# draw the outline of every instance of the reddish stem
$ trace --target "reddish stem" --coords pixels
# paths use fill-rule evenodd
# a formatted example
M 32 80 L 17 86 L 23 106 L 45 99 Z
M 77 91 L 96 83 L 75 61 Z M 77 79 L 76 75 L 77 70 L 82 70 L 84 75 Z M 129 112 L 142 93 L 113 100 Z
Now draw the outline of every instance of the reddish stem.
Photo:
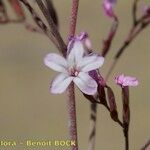
M 116 16 L 111 27 L 110 31 L 106 40 L 104 40 L 104 42 L 102 50 L 102 56 L 105 57 L 106 57 L 106 56 L 109 51 L 113 40 L 116 34 L 118 27 L 119 22 L 117 18 Z
M 72 83 L 68 88 L 67 92 L 68 98 L 68 105 L 69 121 L 69 128 L 70 140 L 71 140 L 75 141 L 76 145 L 71 147 L 71 150 L 78 150 L 78 146 L 77 131 L 76 114 L 75 98 L 74 89 L 74 83 Z M 79 0 L 72 0 L 72 8 L 71 12 L 70 21 L 69 33 L 68 38 L 74 36 L 75 34 L 76 24 L 77 20 L 77 16 L 78 10 Z
M 72 83 L 69 87 L 67 91 L 68 101 L 68 106 L 69 120 L 68 125 L 69 129 L 70 139 L 71 141 L 75 141 L 75 146 L 74 144 L 71 148 L 71 150 L 78 150 L 78 146 L 77 135 L 77 130 L 76 115 L 76 110 L 75 97 L 74 88 L 74 84 Z
M 69 37 L 70 37 L 74 36 L 76 28 L 77 18 L 78 10 L 79 0 L 72 0 L 72 9 L 70 19 L 70 24 L 69 33 Z
M 131 28 L 130 32 L 129 32 L 128 36 L 121 47 L 120 48 L 116 54 L 114 58 L 114 60 L 110 67 L 106 76 L 106 80 L 107 80 L 115 67 L 119 59 L 125 50 L 132 42 L 139 34 L 140 33 L 150 24 L 150 20 L 145 21 L 145 19 L 143 20 L 140 19 L 140 22 Z

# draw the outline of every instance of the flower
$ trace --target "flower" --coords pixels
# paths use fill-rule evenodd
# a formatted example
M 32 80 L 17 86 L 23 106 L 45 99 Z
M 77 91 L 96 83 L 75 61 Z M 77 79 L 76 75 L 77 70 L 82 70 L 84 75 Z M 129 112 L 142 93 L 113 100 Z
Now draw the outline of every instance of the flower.
M 145 16 L 150 15 L 150 6 L 146 5 L 143 5 L 142 8 L 142 15 L 144 16 L 147 15 Z
M 95 94 L 97 90 L 97 82 L 91 77 L 90 77 L 88 73 L 89 71 L 97 69 L 102 66 L 104 62 L 104 58 L 95 54 L 89 55 L 84 56 L 85 51 L 82 42 L 78 40 L 75 40 L 73 45 L 71 49 L 70 48 L 69 53 L 66 58 L 66 59 L 63 57 L 57 54 L 53 53 L 48 54 L 44 59 L 44 61 L 45 65 L 54 70 L 60 72 L 60 73 L 53 81 L 50 89 L 53 94 L 59 94 L 64 92 L 70 84 L 73 81 L 82 92 L 86 94 L 91 95 Z
M 138 80 L 134 77 L 128 76 L 124 76 L 124 74 L 122 74 L 120 75 L 116 77 L 115 76 L 115 81 L 117 84 L 123 86 L 121 87 L 130 86 L 136 86 L 139 84 Z
M 109 17 L 113 18 L 115 15 L 113 9 L 114 5 L 116 4 L 116 0 L 103 0 L 103 4 L 102 5 L 104 9 L 105 14 Z

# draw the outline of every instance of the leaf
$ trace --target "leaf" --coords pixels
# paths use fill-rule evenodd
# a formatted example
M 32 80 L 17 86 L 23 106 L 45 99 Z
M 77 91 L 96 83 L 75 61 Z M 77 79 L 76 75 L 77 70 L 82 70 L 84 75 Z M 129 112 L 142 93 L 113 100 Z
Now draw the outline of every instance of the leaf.
M 118 121 L 118 115 L 116 103 L 114 94 L 111 88 L 107 86 L 107 93 L 110 110 L 110 113 L 111 117 L 114 121 Z

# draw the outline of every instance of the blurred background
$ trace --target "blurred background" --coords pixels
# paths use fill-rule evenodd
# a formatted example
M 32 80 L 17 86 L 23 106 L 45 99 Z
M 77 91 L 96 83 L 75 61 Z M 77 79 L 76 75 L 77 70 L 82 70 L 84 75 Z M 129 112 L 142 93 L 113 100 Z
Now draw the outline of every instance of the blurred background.
M 53 45 L 46 36 L 38 33 L 33 33 L 25 29 L 24 24 L 6 24 L 4 25 L 0 25 L 0 140 L 14 140 L 23 142 L 28 139 L 35 140 L 63 140 L 68 139 L 66 94 L 52 95 L 49 91 L 50 83 L 56 74 L 44 65 L 43 60 L 44 56 L 50 52 L 54 52 L 58 53 L 57 49 Z M 138 87 L 130 88 L 131 121 L 130 130 L 130 144 L 131 150 L 139 150 L 150 137 L 150 121 L 149 117 L 150 111 L 149 89 L 150 83 L 150 69 L 149 65 L 150 51 L 149 38 L 150 40 L 150 26 L 145 31 L 141 33 L 125 52 L 121 58 L 109 79 L 108 84 L 111 86 L 115 93 L 120 119 L 122 114 L 121 92 L 120 88 L 114 84 L 114 76 L 122 73 L 137 77 L 140 83 Z M 101 52 L 102 42 L 107 35 L 108 32 L 111 25 L 111 21 L 103 13 L 100 0 L 90 1 L 83 1 L 80 2 L 77 30 L 76 33 L 80 33 L 82 31 L 88 31 L 93 47 L 96 52 Z M 96 149 L 115 150 L 124 150 L 124 139 L 121 128 L 114 122 L 110 119 L 110 115 L 104 107 L 99 104 L 98 111 Z M 101 74 L 105 77 L 106 74 L 112 62 L 114 55 L 124 40 L 132 24 L 131 7 L 133 1 L 127 0 L 125 1 L 119 1 L 115 9 L 120 21 L 118 31 L 113 43 L 110 51 L 101 70 Z M 89 127 L 89 123 L 90 105 L 89 101 L 84 98 L 77 88 L 76 91 L 77 116 L 78 124 L 79 149 L 87 150 Z M 61 33 L 65 41 L 67 39 L 71 1 L 61 0 L 55 0 L 54 4 L 58 13 Z M 3 149 L 25 150 L 26 149 L 25 145 L 19 145 L 15 148 L 9 147 Z M 67 149 L 67 147 L 63 148 L 59 147 L 59 148 L 54 147 L 44 148 L 36 147 L 35 150 L 62 149 Z M 29 18 L 29 22 L 32 20 L 27 10 L 26 13 Z

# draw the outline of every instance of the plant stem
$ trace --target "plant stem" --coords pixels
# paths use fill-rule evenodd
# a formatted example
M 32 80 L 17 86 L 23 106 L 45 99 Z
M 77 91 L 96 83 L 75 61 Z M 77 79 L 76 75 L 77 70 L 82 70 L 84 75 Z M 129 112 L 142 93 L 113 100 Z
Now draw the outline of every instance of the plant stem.
M 77 18 L 78 10 L 79 0 L 72 0 L 72 9 L 70 19 L 70 23 L 69 36 L 68 38 L 72 37 L 73 36 L 74 36 L 76 28 Z
M 97 115 L 97 103 L 93 103 L 91 104 L 90 105 L 91 110 L 90 125 L 89 140 L 88 146 L 88 150 L 94 150 L 95 148 L 96 135 L 96 131 Z M 110 29 L 109 33 L 107 37 L 104 41 L 104 42 L 102 50 L 102 54 L 100 54 L 104 57 L 106 56 L 109 51 L 113 40 L 116 34 L 118 27 L 119 22 L 118 21 L 117 16 L 116 18 L 115 16 L 114 21 Z M 110 112 L 110 110 L 108 106 L 109 105 L 103 104 L 101 105 L 104 105 L 106 107 L 109 112 Z M 122 125 L 122 123 L 118 120 L 119 125 L 123 126 Z
M 138 29 L 138 26 L 132 27 L 132 29 L 131 29 L 127 38 L 123 44 L 119 49 L 116 54 L 114 58 L 114 60 L 110 67 L 106 76 L 106 80 L 107 80 L 116 66 L 117 63 L 119 59 L 125 50 L 133 41 L 145 28 L 146 30 L 146 28 L 150 23 L 149 19 L 146 23 L 142 24 L 141 25 Z
M 148 140 L 145 145 L 140 149 L 142 150 L 146 150 L 150 145 L 150 140 Z
M 94 150 L 95 148 L 96 133 L 96 124 L 97 120 L 96 122 L 97 118 L 97 104 L 96 103 L 92 103 L 90 106 L 91 110 L 90 108 L 91 112 L 90 119 L 90 128 L 89 137 L 88 146 L 88 150 Z
M 78 150 L 78 146 L 77 135 L 77 130 L 76 115 L 76 111 L 75 96 L 74 89 L 74 85 L 72 82 L 68 88 L 67 92 L 68 100 L 68 106 L 69 120 L 68 125 L 69 123 L 69 129 L 70 139 L 71 141 L 75 141 L 75 146 L 73 146 L 72 145 L 71 150 Z
M 133 19 L 133 25 L 136 25 L 137 23 L 137 15 L 136 17 L 137 13 L 136 15 L 137 11 L 137 4 L 139 0 L 134 0 L 133 5 L 132 11 Z
M 51 30 L 51 32 L 54 37 L 58 43 L 60 48 L 58 49 L 61 49 L 62 54 L 65 56 L 66 50 L 66 46 L 57 28 L 57 27 L 54 22 L 52 16 L 51 18 L 51 14 L 50 16 L 49 13 L 47 9 L 41 0 L 36 0 L 37 3 L 39 7 L 43 13 L 43 14 L 47 20 Z
M 76 114 L 75 96 L 74 89 L 74 83 L 71 83 L 67 90 L 68 101 L 68 105 L 69 121 L 69 128 L 70 140 L 74 140 L 76 144 L 76 145 L 71 147 L 71 150 L 78 150 L 78 144 L 77 131 Z M 76 24 L 77 20 L 77 16 L 78 10 L 79 0 L 72 0 L 72 8 L 71 12 L 70 21 L 69 33 L 68 38 L 75 35 Z
M 129 150 L 129 139 L 128 132 L 126 136 L 125 134 L 125 150 Z
M 43 32 L 44 33 L 48 36 L 48 37 L 54 44 L 58 49 L 58 51 L 59 49 L 61 53 L 62 51 L 62 50 L 59 45 L 58 42 L 52 34 L 51 32 L 39 16 L 36 12 L 28 2 L 27 0 L 18 0 L 24 4 L 31 14 L 33 19 L 34 19 L 35 22 L 38 26 Z
M 125 139 L 125 150 L 129 150 L 129 131 L 130 117 L 130 111 L 129 96 L 129 87 L 125 86 L 127 87 L 122 88 L 122 94 L 123 108 L 123 131 Z

